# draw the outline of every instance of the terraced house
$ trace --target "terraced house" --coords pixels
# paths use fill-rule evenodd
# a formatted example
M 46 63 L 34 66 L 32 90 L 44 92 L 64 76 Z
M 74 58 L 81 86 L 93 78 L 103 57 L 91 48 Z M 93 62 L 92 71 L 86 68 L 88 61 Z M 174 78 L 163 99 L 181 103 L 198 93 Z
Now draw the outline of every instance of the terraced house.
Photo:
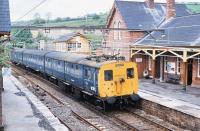
M 166 81 L 180 83 L 184 85 L 200 86 L 200 62 L 198 58 L 199 53 L 198 52 L 199 45 L 198 44 L 200 38 L 198 26 L 193 26 L 194 25 L 198 25 L 199 18 L 199 14 L 196 14 L 192 7 L 200 8 L 200 5 L 198 4 L 175 3 L 175 0 L 166 0 L 166 3 L 155 3 L 154 0 L 147 0 L 144 2 L 122 1 L 115 1 L 107 22 L 107 28 L 124 28 L 129 30 L 123 31 L 122 30 L 110 31 L 108 32 L 105 38 L 104 47 L 104 53 L 109 54 L 115 54 L 119 52 L 121 55 L 125 56 L 127 60 L 131 60 L 137 62 L 138 66 L 139 77 L 142 78 L 145 72 L 149 73 L 150 77 L 157 78 L 162 81 Z M 188 26 L 188 28 L 178 28 L 179 26 L 182 27 Z M 175 49 L 168 51 L 168 48 Z M 194 27 L 189 28 L 190 26 Z

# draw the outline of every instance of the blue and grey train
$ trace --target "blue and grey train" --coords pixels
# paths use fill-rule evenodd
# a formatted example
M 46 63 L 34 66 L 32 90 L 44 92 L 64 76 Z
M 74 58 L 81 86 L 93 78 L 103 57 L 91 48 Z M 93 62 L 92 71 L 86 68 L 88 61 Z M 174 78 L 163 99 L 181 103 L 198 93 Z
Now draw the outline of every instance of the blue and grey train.
M 139 99 L 137 94 L 138 90 L 138 80 L 137 67 L 135 63 L 117 59 L 116 57 L 110 57 L 105 55 L 99 56 L 92 56 L 80 54 L 68 53 L 52 51 L 46 51 L 23 49 L 13 49 L 11 52 L 11 61 L 17 65 L 21 65 L 22 66 L 44 74 L 44 76 L 50 77 L 55 79 L 68 85 L 64 88 L 69 88 L 81 95 L 88 96 L 95 99 L 98 104 L 99 101 L 107 104 L 122 103 L 129 101 L 135 101 Z

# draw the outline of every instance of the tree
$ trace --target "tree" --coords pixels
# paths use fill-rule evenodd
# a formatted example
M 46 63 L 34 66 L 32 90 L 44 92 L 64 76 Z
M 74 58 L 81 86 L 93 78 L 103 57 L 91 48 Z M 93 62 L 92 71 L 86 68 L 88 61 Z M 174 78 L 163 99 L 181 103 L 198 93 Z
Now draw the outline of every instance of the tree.
M 96 14 L 92 17 L 94 20 L 100 19 L 100 16 Z
M 45 20 L 41 18 L 40 14 L 39 13 L 35 13 L 33 17 L 34 20 L 33 21 L 34 24 L 44 24 L 45 22 Z
M 25 29 L 21 30 L 19 29 L 17 29 L 13 31 L 14 41 L 19 42 L 29 43 L 33 43 L 33 39 L 31 31 L 29 29 Z

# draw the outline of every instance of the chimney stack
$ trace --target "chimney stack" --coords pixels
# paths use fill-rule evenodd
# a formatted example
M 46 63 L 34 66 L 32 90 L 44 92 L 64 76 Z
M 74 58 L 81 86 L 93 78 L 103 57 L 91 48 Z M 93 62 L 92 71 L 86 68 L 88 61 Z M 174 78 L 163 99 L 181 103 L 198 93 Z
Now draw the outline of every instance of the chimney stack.
M 176 16 L 175 2 L 175 0 L 166 0 L 167 8 L 167 13 L 166 11 L 167 15 L 166 13 L 166 19 L 168 19 Z
M 147 5 L 150 9 L 154 9 L 155 7 L 155 5 L 154 0 L 147 0 L 145 1 Z

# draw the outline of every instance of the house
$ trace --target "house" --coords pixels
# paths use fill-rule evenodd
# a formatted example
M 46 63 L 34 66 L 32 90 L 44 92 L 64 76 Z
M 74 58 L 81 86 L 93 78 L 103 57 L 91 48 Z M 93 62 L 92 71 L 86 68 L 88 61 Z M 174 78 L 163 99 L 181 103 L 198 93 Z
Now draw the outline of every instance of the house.
M 54 48 L 56 51 L 67 52 L 79 53 L 90 54 L 90 41 L 83 35 L 79 33 L 69 33 L 71 34 L 67 34 L 60 37 L 53 42 Z
M 148 69 L 150 76 L 155 79 L 160 79 L 161 81 L 165 81 L 176 80 L 177 82 L 186 86 L 190 85 L 196 87 L 200 87 L 200 23 L 199 25 L 200 18 L 200 14 L 195 15 L 191 15 L 173 18 L 161 24 L 159 28 L 164 30 L 162 31 L 155 31 L 150 34 L 143 39 L 132 45 L 131 53 L 133 61 L 137 62 L 138 67 L 139 77 L 142 77 L 144 71 Z M 139 63 L 138 59 L 142 59 Z
M 147 0 L 144 2 L 126 1 L 122 1 L 116 0 L 111 10 L 108 18 L 106 27 L 109 28 L 126 29 L 128 30 L 112 30 L 108 31 L 104 37 L 105 41 L 104 40 L 103 50 L 104 54 L 114 54 L 119 53 L 127 58 L 126 59 L 126 60 L 130 60 L 130 48 L 129 46 L 133 43 L 134 43 L 148 35 L 148 34 L 152 32 L 151 30 L 158 28 L 161 24 L 172 17 L 176 16 L 177 17 L 186 16 L 194 13 L 184 3 L 180 4 L 175 4 L 174 0 L 166 0 L 168 4 L 162 3 L 154 3 L 154 0 Z
M 4 37 L 5 35 L 5 37 L 10 35 L 11 27 L 10 16 L 9 5 L 9 1 L 7 0 L 1 0 L 0 3 L 1 1 L 0 6 L 0 38 Z

